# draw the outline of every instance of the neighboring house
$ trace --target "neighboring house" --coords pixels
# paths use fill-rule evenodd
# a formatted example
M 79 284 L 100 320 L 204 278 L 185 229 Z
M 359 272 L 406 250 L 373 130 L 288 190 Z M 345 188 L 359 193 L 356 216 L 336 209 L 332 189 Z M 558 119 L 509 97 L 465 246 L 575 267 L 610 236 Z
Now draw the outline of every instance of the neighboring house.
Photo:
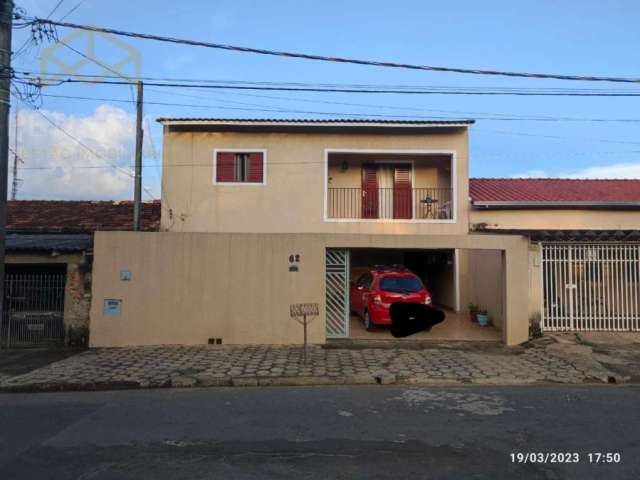
M 86 336 L 89 323 L 89 311 L 91 300 L 91 282 L 93 235 L 96 230 L 130 230 L 132 223 L 132 202 L 62 201 L 8 201 L 7 216 L 5 295 L 5 313 L 0 330 L 0 347 L 9 346 L 32 345 L 60 341 L 71 335 Z M 158 230 L 160 211 L 160 202 L 143 203 L 143 229 L 148 230 Z
M 520 179 L 470 179 L 471 214 L 471 230 L 487 232 L 524 235 L 530 239 L 530 279 L 529 311 L 531 320 L 541 320 L 544 330 L 600 330 L 619 331 L 640 330 L 640 180 Z

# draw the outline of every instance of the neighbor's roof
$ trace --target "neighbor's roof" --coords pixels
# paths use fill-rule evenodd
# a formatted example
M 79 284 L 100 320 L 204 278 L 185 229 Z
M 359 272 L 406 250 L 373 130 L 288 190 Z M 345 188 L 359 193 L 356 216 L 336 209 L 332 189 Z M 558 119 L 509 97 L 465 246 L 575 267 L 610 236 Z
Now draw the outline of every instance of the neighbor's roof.
M 505 229 L 484 227 L 474 231 L 477 233 L 500 234 L 509 235 L 522 235 L 528 237 L 533 241 L 554 242 L 578 241 L 601 242 L 617 241 L 620 242 L 640 242 L 640 230 L 554 230 L 516 229 Z
M 129 201 L 116 202 L 110 201 L 59 201 L 20 200 L 8 202 L 7 213 L 7 228 L 8 232 L 33 233 L 89 233 L 100 230 L 104 231 L 117 230 L 131 230 L 133 219 L 133 202 Z M 155 231 L 159 230 L 160 214 L 160 201 L 142 203 L 142 231 Z
M 6 237 L 6 250 L 9 252 L 39 252 L 43 251 L 50 252 L 66 253 L 88 251 L 92 246 L 92 235 L 87 233 L 66 234 L 60 233 L 37 233 L 27 234 L 9 233 Z
M 469 181 L 469 191 L 473 207 L 496 208 L 564 208 L 569 207 L 576 208 L 587 207 L 592 208 L 603 207 L 640 208 L 640 179 L 590 179 L 516 178 L 476 178 Z
M 189 118 L 160 118 L 156 120 L 164 125 L 176 130 L 238 131 L 306 132 L 310 131 L 321 132 L 379 132 L 384 131 L 405 132 L 449 128 L 465 128 L 473 124 L 474 120 L 467 119 L 453 120 L 403 120 L 369 119 L 241 119 L 219 118 Z

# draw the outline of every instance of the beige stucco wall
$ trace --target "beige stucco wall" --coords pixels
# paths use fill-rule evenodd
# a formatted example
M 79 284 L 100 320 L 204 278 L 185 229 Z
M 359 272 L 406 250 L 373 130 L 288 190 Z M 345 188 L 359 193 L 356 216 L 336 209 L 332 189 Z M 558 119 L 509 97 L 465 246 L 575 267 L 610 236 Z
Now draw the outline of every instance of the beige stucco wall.
M 542 273 L 541 262 L 541 254 L 540 245 L 536 243 L 531 243 L 529 247 L 529 291 L 529 306 L 528 311 L 530 320 L 540 321 L 541 311 L 542 293 L 541 286 L 541 277 Z
M 511 345 L 528 340 L 527 305 L 527 241 L 521 237 L 482 235 L 409 235 L 401 236 L 348 234 L 342 235 L 326 234 L 161 233 L 97 232 L 94 244 L 93 299 L 91 310 L 91 346 L 104 346 L 167 344 L 203 344 L 210 338 L 222 338 L 224 343 L 244 343 L 293 344 L 302 342 L 302 328 L 288 316 L 290 303 L 318 302 L 321 316 L 313 321 L 309 330 L 310 343 L 325 342 L 324 307 L 324 265 L 326 248 L 446 248 L 503 250 L 506 258 L 505 319 L 504 340 Z M 104 299 L 122 299 L 122 315 L 118 317 L 103 315 Z M 298 273 L 288 271 L 290 254 L 299 254 L 301 259 Z M 130 281 L 119 281 L 120 270 L 130 270 L 132 277 Z M 466 294 L 467 287 L 462 287 L 461 298 Z
M 175 232 L 332 233 L 401 234 L 462 234 L 468 230 L 468 173 L 467 130 L 460 130 L 456 133 L 435 133 L 415 135 L 401 134 L 309 134 L 295 133 L 165 132 L 162 210 L 161 229 Z M 372 222 L 353 221 L 345 222 L 325 222 L 325 149 L 362 150 L 429 151 L 433 153 L 440 151 L 455 152 L 457 223 L 416 223 L 412 220 L 391 222 L 387 220 Z M 267 153 L 266 170 L 266 185 L 245 185 L 237 186 L 213 185 L 213 161 L 214 149 L 235 148 L 265 149 Z
M 469 275 L 470 279 L 468 296 L 469 302 L 474 304 L 482 309 L 486 309 L 494 326 L 502 330 L 504 327 L 504 305 L 502 300 L 504 288 L 504 271 L 503 256 L 501 251 L 489 250 L 477 250 L 473 251 L 467 251 L 469 266 Z M 468 302 L 463 308 L 468 312 Z
M 515 229 L 558 229 L 562 230 L 575 229 L 613 230 L 620 229 L 637 229 L 640 224 L 640 211 L 602 210 L 565 210 L 521 209 L 517 210 L 470 209 L 470 225 L 484 224 L 492 228 Z

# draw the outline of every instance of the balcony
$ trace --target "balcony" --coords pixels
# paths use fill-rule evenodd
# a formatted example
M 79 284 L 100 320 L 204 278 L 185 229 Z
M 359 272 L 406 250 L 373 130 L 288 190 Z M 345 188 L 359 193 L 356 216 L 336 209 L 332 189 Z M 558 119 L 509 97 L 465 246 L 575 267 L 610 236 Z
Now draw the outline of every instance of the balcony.
M 452 197 L 452 189 L 441 187 L 407 188 L 372 188 L 328 187 L 327 192 L 327 213 L 329 219 L 398 219 L 421 220 L 453 220 Z

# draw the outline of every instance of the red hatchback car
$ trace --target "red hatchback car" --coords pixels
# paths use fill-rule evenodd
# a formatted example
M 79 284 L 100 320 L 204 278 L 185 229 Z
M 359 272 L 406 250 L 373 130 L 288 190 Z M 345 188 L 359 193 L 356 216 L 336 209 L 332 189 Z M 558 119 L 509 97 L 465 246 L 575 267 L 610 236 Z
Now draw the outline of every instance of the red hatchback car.
M 390 267 L 381 267 L 377 266 L 369 272 L 362 274 L 350 288 L 350 307 L 353 312 L 363 318 L 366 330 L 372 331 L 376 325 L 388 325 L 392 323 L 389 313 L 389 308 L 392 303 L 403 302 L 419 303 L 428 305 L 432 303 L 431 294 L 427 291 L 419 277 L 404 267 L 395 265 Z

